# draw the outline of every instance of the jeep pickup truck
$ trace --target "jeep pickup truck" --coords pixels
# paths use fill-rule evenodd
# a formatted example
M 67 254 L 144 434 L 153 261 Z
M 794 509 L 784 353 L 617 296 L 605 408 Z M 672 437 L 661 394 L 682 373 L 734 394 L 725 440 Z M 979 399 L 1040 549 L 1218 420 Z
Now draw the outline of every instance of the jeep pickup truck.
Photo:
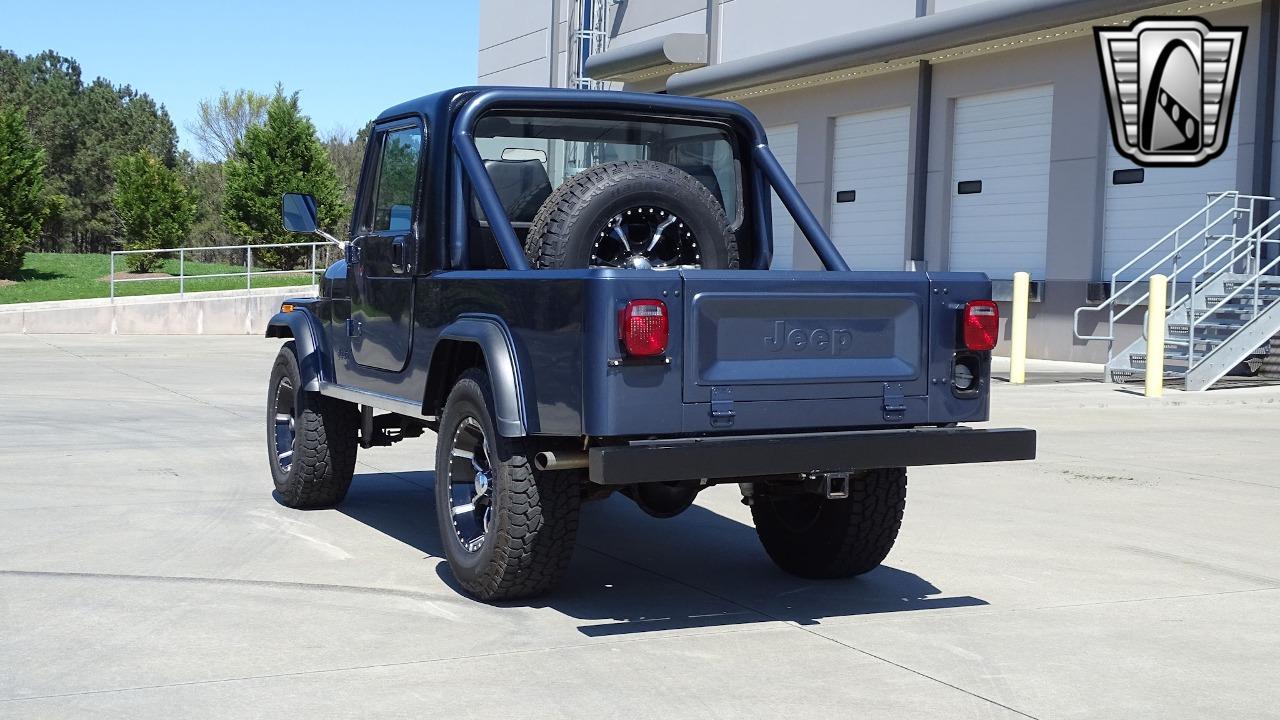
M 457 88 L 407 102 L 381 113 L 372 126 L 349 237 L 341 242 L 317 227 L 313 198 L 286 194 L 281 222 L 290 231 L 320 235 L 345 246 L 344 258 L 325 271 L 318 297 L 288 300 L 270 321 L 266 336 L 287 339 L 271 372 L 267 402 L 267 446 L 278 502 L 297 509 L 341 503 L 352 481 L 357 451 L 435 432 L 435 514 L 448 564 L 461 587 L 484 601 L 525 597 L 549 590 L 567 570 L 583 505 L 621 492 L 654 517 L 671 517 L 689 507 L 701 490 L 724 483 L 739 486 L 767 554 L 784 570 L 810 579 L 847 577 L 871 571 L 888 555 L 902 522 L 908 466 L 1022 460 L 1035 457 L 1034 430 L 964 428 L 989 418 L 990 355 L 999 330 L 988 277 L 977 273 L 852 272 L 773 156 L 759 121 L 738 103 L 661 95 L 553 89 Z M 772 270 L 772 193 L 776 194 L 826 270 Z

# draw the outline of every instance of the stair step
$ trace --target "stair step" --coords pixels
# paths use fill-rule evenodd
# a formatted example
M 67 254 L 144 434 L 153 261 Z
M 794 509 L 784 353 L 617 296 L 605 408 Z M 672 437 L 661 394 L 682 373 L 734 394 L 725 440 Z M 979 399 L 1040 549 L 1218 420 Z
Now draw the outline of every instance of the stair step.
M 1224 339 L 1235 333 L 1243 324 L 1197 323 L 1196 328 L 1197 339 L 1204 338 Z M 1189 334 L 1189 323 L 1172 323 L 1167 326 L 1168 335 L 1180 335 L 1185 336 Z
M 1273 293 L 1280 292 L 1280 282 L 1263 280 L 1258 283 L 1261 292 L 1266 293 Z M 1252 284 L 1232 281 L 1224 282 L 1225 291 L 1229 293 L 1243 286 L 1247 286 L 1252 287 Z
M 1166 355 L 1165 362 L 1165 368 L 1166 372 L 1185 372 L 1187 365 L 1187 358 L 1185 353 L 1180 356 L 1172 356 Z M 1145 370 L 1147 354 L 1143 353 L 1134 353 L 1130 355 L 1130 364 L 1132 367 Z
M 1252 307 L 1254 299 L 1252 292 L 1244 292 L 1231 298 L 1224 307 L 1230 307 L 1240 305 L 1246 305 Z M 1280 293 L 1267 292 L 1259 294 L 1259 306 L 1264 307 L 1280 298 Z M 1207 295 L 1202 297 L 1206 303 L 1205 307 L 1212 307 L 1225 300 L 1229 296 L 1225 295 Z
M 1141 367 L 1113 367 L 1108 369 L 1112 377 L 1123 376 L 1132 378 L 1145 376 L 1146 372 L 1145 365 Z M 1163 374 L 1166 380 L 1173 380 L 1180 379 L 1186 376 L 1185 370 L 1177 369 L 1170 369 L 1167 365 Z
M 1166 356 L 1170 350 L 1177 350 L 1185 354 L 1185 349 L 1189 343 L 1186 338 L 1167 338 L 1165 342 Z M 1198 350 L 1211 350 L 1221 345 L 1226 340 L 1221 338 L 1216 339 L 1204 338 L 1197 338 L 1195 345 Z
M 1253 312 L 1253 308 L 1241 308 L 1223 307 L 1211 313 L 1206 309 L 1198 309 L 1193 312 L 1197 319 L 1207 317 L 1211 315 L 1223 321 L 1230 322 L 1234 320 L 1245 320 L 1252 319 Z

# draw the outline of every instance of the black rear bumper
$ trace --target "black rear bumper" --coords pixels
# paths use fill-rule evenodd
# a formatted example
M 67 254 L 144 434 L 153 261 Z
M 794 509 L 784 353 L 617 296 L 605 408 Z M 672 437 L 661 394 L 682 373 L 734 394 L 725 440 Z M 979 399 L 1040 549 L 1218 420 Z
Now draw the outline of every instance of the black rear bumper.
M 613 485 L 697 479 L 723 479 L 824 471 L 838 471 L 913 466 L 1028 460 L 1035 458 L 1036 432 L 1029 429 L 972 429 L 963 427 L 697 438 L 634 441 L 624 445 L 594 447 L 589 452 L 590 479 L 597 484 Z

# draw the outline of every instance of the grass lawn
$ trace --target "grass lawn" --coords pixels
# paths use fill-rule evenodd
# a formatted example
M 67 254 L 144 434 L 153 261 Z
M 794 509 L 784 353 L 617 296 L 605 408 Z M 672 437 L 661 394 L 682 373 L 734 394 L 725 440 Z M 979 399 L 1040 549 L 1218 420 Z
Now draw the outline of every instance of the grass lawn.
M 110 259 L 107 254 L 27 253 L 18 283 L 0 285 L 0 304 L 107 297 L 111 294 L 109 285 Z M 245 266 L 190 261 L 185 261 L 185 292 L 245 289 L 245 277 L 205 278 L 192 278 L 193 275 L 243 272 Z M 133 282 L 116 283 L 116 296 L 130 296 L 179 292 L 178 280 L 158 279 Z M 252 282 L 254 288 L 303 285 L 311 283 L 309 271 L 296 274 L 263 276 L 255 275 Z M 160 271 L 175 275 L 179 272 L 178 259 L 166 259 Z M 123 260 L 117 260 L 117 273 L 127 271 Z

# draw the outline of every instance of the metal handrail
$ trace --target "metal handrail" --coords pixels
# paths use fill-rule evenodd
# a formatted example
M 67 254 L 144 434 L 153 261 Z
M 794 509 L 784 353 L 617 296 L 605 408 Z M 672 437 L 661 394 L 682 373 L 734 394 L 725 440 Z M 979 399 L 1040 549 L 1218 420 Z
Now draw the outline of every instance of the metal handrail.
M 1172 318 L 1176 312 L 1185 308 L 1189 324 L 1194 316 L 1194 298 L 1200 294 L 1200 288 L 1214 282 L 1233 269 L 1240 260 L 1247 259 L 1267 243 L 1280 244 L 1280 240 L 1269 237 L 1277 230 L 1273 229 L 1267 236 L 1257 237 L 1267 225 L 1280 218 L 1280 210 L 1256 226 L 1245 235 L 1239 238 L 1211 260 L 1205 259 L 1203 267 L 1192 276 L 1189 281 L 1190 288 L 1187 294 L 1169 305 L 1166 312 L 1166 318 Z M 1187 264 L 1192 266 L 1197 259 L 1206 258 L 1208 253 L 1220 243 L 1216 242 L 1208 245 Z M 1194 347 L 1194 328 L 1189 325 L 1188 340 L 1189 346 Z M 1147 338 L 1147 324 L 1145 319 L 1149 314 L 1144 317 L 1142 332 L 1143 339 Z M 1211 270 L 1213 274 L 1206 280 L 1199 279 Z M 1194 351 L 1190 351 L 1189 358 L 1194 358 Z M 1223 264 L 1223 258 L 1231 257 Z
M 1124 309 L 1117 313 L 1115 307 L 1120 299 L 1145 280 L 1152 273 L 1168 262 L 1177 258 L 1183 250 L 1198 239 L 1207 238 L 1210 230 L 1229 217 L 1243 211 L 1238 206 L 1234 206 L 1216 218 L 1185 241 L 1176 244 L 1172 250 L 1133 280 L 1129 281 L 1117 293 L 1116 286 L 1121 276 L 1139 260 L 1153 252 L 1172 237 L 1176 240 L 1178 232 L 1202 215 L 1208 217 L 1207 212 L 1223 198 L 1233 194 L 1224 193 L 1217 196 L 1203 208 L 1134 259 L 1113 273 L 1110 282 L 1110 296 L 1097 306 L 1084 306 L 1076 309 L 1073 319 L 1073 332 L 1078 339 L 1115 341 L 1114 324 L 1150 297 L 1149 291 L 1128 303 Z M 1112 311 L 1108 320 L 1108 335 L 1103 336 L 1079 334 L 1080 316 L 1086 312 L 1100 312 L 1105 309 Z M 1176 279 L 1187 266 L 1180 268 L 1175 264 L 1173 272 L 1169 276 L 1171 292 L 1176 295 Z M 1206 245 L 1206 251 L 1221 243 L 1227 236 L 1223 236 Z
M 1275 229 L 1260 237 L 1258 236 L 1266 226 L 1280 218 L 1280 210 L 1258 225 L 1246 235 L 1242 237 L 1212 260 L 1206 262 L 1205 266 L 1191 278 L 1193 296 L 1197 286 L 1212 283 L 1234 267 L 1236 263 L 1254 253 L 1259 249 L 1261 244 L 1279 242 L 1270 236 L 1274 233 Z M 1200 280 L 1203 274 L 1217 268 L 1207 280 Z M 1228 255 L 1232 255 L 1230 259 L 1219 268 L 1218 264 Z
M 1248 279 L 1241 282 L 1237 288 L 1224 296 L 1213 306 L 1205 309 L 1201 317 L 1196 317 L 1194 311 L 1190 319 L 1188 337 L 1193 340 L 1196 326 L 1203 320 L 1221 309 L 1244 290 L 1252 286 L 1254 297 L 1254 312 L 1257 317 L 1260 295 L 1260 282 L 1263 277 L 1268 277 L 1270 272 L 1280 264 L 1280 255 L 1265 266 L 1260 266 Z M 1279 224 L 1256 240 L 1259 246 L 1264 243 L 1280 243 L 1274 237 L 1280 230 Z M 1193 357 L 1193 353 L 1189 351 L 1189 358 Z M 1279 212 L 1271 218 L 1280 216 Z
M 245 277 L 247 293 L 252 290 L 252 278 L 256 276 L 310 274 L 312 287 L 318 285 L 318 276 L 325 268 L 317 266 L 317 248 L 335 245 L 331 240 L 274 244 L 270 243 L 212 246 L 110 251 L 110 285 L 109 298 L 112 303 L 116 299 L 116 283 L 138 282 L 179 281 L 179 297 L 184 297 L 186 280 L 200 278 Z M 116 278 L 116 257 L 130 255 L 167 254 L 178 253 L 179 271 L 177 276 L 139 278 Z M 205 273 L 190 275 L 186 274 L 186 257 L 188 253 L 216 251 L 232 251 L 245 250 L 245 271 L 230 273 Z M 280 249 L 310 247 L 310 262 L 308 267 L 295 270 L 254 270 L 252 258 L 254 249 Z
M 1274 200 L 1268 196 L 1240 194 L 1237 190 L 1218 193 L 1206 193 L 1206 205 L 1120 268 L 1112 273 L 1110 279 L 1110 296 L 1099 305 L 1078 307 L 1073 315 L 1073 334 L 1080 340 L 1103 340 L 1114 344 L 1116 322 L 1149 299 L 1149 291 L 1134 299 L 1128 299 L 1127 294 L 1169 261 L 1173 261 L 1173 270 L 1169 276 L 1170 309 L 1182 306 L 1191 295 L 1179 298 L 1177 279 L 1187 267 L 1193 266 L 1197 260 L 1202 260 L 1208 265 L 1207 254 L 1229 239 L 1233 247 L 1240 239 L 1235 229 L 1241 217 L 1248 217 L 1247 227 L 1252 228 L 1256 202 Z M 1109 310 L 1107 335 L 1082 335 L 1080 331 L 1080 319 L 1085 312 L 1096 313 Z M 1174 242 L 1173 249 L 1117 290 L 1121 276 L 1167 244 L 1171 238 Z M 1180 255 L 1189 246 L 1202 238 L 1205 247 L 1187 263 L 1179 266 Z M 1179 234 L 1199 218 L 1204 218 L 1204 227 L 1184 241 Z M 1229 217 L 1233 225 L 1232 234 L 1214 236 L 1209 233 Z M 1231 207 L 1210 221 L 1211 211 L 1226 198 L 1232 198 Z M 1117 313 L 1116 309 L 1123 298 L 1127 305 Z M 1109 345 L 1108 352 L 1109 361 L 1112 349 Z
M 1262 246 L 1269 243 L 1280 244 L 1273 236 L 1280 230 L 1280 225 L 1264 233 L 1264 229 L 1280 217 L 1280 211 L 1259 223 L 1243 236 L 1235 239 L 1229 246 L 1210 260 L 1206 254 L 1220 243 L 1206 246 L 1188 265 L 1193 265 L 1196 260 L 1204 258 L 1204 266 L 1191 276 L 1189 293 L 1168 307 L 1165 317 L 1172 318 L 1177 312 L 1185 310 L 1187 326 L 1187 361 L 1189 367 L 1196 363 L 1196 329 L 1202 320 L 1196 318 L 1195 298 L 1200 296 L 1203 288 L 1209 286 L 1234 269 L 1241 260 L 1249 260 L 1256 254 L 1260 259 Z M 1230 298 L 1204 312 L 1203 318 L 1207 318 L 1237 294 L 1232 292 Z M 1259 312 L 1259 296 L 1255 283 L 1254 312 Z M 1142 338 L 1147 338 L 1145 321 Z M 1202 279 L 1205 274 L 1210 274 L 1207 279 Z M 1258 264 L 1250 264 L 1256 269 Z
M 1202 215 L 1207 215 L 1209 210 L 1219 202 L 1229 196 L 1234 196 L 1238 201 L 1239 195 L 1236 191 L 1226 191 L 1213 198 L 1214 193 L 1208 195 L 1214 199 L 1208 201 L 1206 206 L 1190 217 L 1123 266 L 1114 272 L 1111 277 L 1113 284 L 1119 275 L 1127 271 L 1145 257 L 1171 238 L 1176 236 L 1188 225 Z M 1158 268 L 1163 262 L 1155 264 Z M 1207 234 L 1207 227 L 1203 234 Z

